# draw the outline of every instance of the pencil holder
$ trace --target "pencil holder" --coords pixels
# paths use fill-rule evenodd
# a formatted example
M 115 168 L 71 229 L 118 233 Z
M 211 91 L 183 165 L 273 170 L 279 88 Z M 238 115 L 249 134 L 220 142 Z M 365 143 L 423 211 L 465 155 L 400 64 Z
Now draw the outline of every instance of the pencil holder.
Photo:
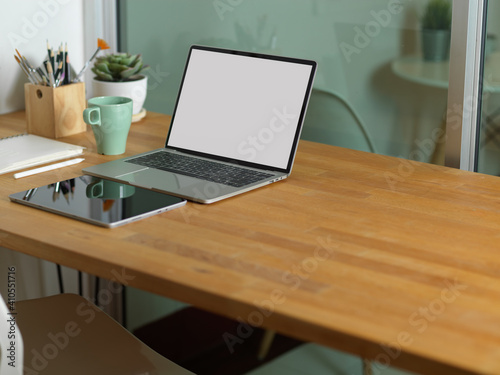
M 28 83 L 25 84 L 25 101 L 27 125 L 27 133 L 54 139 L 67 136 L 87 131 L 86 130 L 86 124 L 83 120 L 82 114 L 86 104 L 85 97 L 85 86 L 83 82 L 79 82 L 66 85 L 55 88 L 47 86 L 35 85 Z

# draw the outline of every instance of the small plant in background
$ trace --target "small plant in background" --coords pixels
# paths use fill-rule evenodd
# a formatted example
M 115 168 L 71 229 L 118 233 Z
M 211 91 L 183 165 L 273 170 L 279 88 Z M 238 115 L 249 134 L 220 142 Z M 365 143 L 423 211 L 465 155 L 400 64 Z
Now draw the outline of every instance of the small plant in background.
M 450 1 L 446 0 L 430 0 L 426 7 L 424 15 L 422 21 L 422 28 L 429 30 L 451 30 L 451 20 L 452 18 L 451 5 Z
M 140 73 L 148 69 L 149 65 L 144 65 L 140 54 L 133 55 L 126 53 L 118 53 L 114 54 L 108 54 L 103 56 L 97 57 L 92 70 L 96 75 L 96 79 L 103 81 L 118 82 L 134 81 L 141 78 Z

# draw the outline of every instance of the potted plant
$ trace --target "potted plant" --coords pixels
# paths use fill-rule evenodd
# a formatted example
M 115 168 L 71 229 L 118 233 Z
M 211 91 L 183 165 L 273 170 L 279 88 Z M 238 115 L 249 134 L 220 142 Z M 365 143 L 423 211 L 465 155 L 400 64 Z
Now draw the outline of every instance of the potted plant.
M 447 60 L 449 57 L 450 42 L 451 34 L 451 20 L 452 14 L 451 9 L 451 2 L 448 0 L 430 0 L 427 5 L 422 20 L 422 44 L 424 60 L 431 61 L 440 61 Z
M 141 118 L 140 114 L 145 112 L 143 105 L 146 98 L 147 90 L 147 75 L 140 74 L 150 67 L 143 64 L 142 58 L 140 54 L 132 55 L 128 53 L 115 53 L 101 56 L 97 58 L 92 69 L 95 75 L 93 82 L 93 92 L 94 96 L 122 96 L 131 98 L 133 101 L 133 116 Z

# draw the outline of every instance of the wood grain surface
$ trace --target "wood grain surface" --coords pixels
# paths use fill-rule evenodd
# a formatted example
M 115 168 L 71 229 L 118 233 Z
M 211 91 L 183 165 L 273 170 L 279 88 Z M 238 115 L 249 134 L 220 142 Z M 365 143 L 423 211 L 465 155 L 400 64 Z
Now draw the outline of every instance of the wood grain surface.
M 290 178 L 254 191 L 210 205 L 189 203 L 184 207 L 115 229 L 105 229 L 9 202 L 8 194 L 80 175 L 82 168 L 119 157 L 97 155 L 92 132 L 88 132 L 60 139 L 87 147 L 81 164 L 15 181 L 11 174 L 0 175 L 0 245 L 15 250 L 188 303 L 256 326 L 268 328 L 304 340 L 318 343 L 378 361 L 374 366 L 374 375 L 388 364 L 428 374 L 500 374 L 500 178 L 309 142 L 301 141 Z M 132 125 L 126 156 L 163 146 L 170 117 L 149 112 L 145 119 Z M 15 134 L 25 129 L 24 112 L 0 116 L 0 136 Z
M 29 133 L 49 138 L 60 138 L 84 132 L 86 128 L 86 124 L 83 120 L 82 111 L 86 108 L 85 91 L 85 84 L 82 82 L 79 82 L 55 88 L 27 83 L 24 85 L 25 92 L 26 114 L 27 128 Z

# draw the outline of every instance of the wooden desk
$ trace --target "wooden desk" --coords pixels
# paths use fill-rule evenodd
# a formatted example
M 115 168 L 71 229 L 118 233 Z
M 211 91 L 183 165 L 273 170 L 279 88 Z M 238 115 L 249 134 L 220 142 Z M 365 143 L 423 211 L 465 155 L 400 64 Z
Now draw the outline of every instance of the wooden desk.
M 301 142 L 290 179 L 211 205 L 188 204 L 183 208 L 115 229 L 105 229 L 13 203 L 8 200 L 8 194 L 81 174 L 81 168 L 113 158 L 96 155 L 91 132 L 63 139 L 88 147 L 83 164 L 18 180 L 13 180 L 12 173 L 0 176 L 0 245 L 116 281 L 119 275 L 125 284 L 183 301 L 232 318 L 248 320 L 252 324 L 276 330 L 303 340 L 315 342 L 388 364 L 431 374 L 500 373 L 500 178 L 308 142 Z M 162 146 L 170 117 L 149 113 L 145 120 L 132 125 L 127 155 Z M 15 134 L 24 127 L 23 112 L 0 116 L 0 135 Z

